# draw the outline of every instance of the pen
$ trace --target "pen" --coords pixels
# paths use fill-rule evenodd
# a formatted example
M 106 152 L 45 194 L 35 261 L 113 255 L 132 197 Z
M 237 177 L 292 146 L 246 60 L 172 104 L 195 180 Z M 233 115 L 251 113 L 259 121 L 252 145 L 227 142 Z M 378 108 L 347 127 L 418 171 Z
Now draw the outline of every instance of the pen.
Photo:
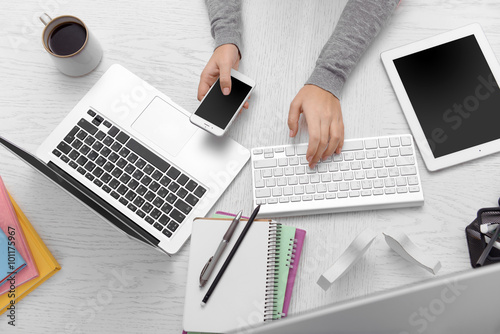
M 480 229 L 481 233 L 485 234 L 486 233 L 494 231 L 498 226 L 500 224 L 496 223 L 485 223 L 480 225 Z
M 486 247 L 483 251 L 481 255 L 476 264 L 476 267 L 482 267 L 491 250 L 498 238 L 500 234 L 500 228 L 496 228 L 495 232 L 488 243 Z
M 224 235 L 221 242 L 218 247 L 215 253 L 208 261 L 204 267 L 200 275 L 200 287 L 204 286 L 208 280 L 216 264 L 228 243 L 234 232 L 236 227 L 240 220 L 242 215 L 242 211 L 241 210 L 233 220 L 228 229 Z
M 203 299 L 200 305 L 204 306 L 210 297 L 222 276 L 241 243 L 252 224 L 260 209 L 260 205 L 258 205 L 253 212 L 235 244 L 216 277 L 214 281 L 211 285 Z

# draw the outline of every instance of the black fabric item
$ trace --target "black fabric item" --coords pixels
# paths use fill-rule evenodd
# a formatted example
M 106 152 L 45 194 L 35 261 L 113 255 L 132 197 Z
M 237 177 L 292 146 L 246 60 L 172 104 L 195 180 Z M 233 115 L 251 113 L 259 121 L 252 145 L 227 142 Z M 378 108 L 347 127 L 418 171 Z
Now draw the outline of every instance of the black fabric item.
M 489 223 L 500 223 L 500 207 L 496 208 L 479 209 L 478 217 L 470 224 L 465 229 L 470 258 L 472 267 L 476 269 L 476 264 L 483 251 L 487 245 L 484 235 L 480 231 L 480 224 Z M 493 247 L 483 266 L 484 266 L 500 262 L 500 250 L 494 247 Z

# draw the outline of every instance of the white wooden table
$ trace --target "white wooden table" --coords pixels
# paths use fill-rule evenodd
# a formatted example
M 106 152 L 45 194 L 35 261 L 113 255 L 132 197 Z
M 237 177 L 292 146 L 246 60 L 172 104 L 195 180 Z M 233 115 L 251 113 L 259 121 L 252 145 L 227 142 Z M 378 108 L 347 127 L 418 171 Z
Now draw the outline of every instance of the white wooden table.
M 144 2 L 125 0 L 108 1 L 28 0 L 3 2 L 0 26 L 0 134 L 32 152 L 64 117 L 112 63 L 119 63 L 148 81 L 189 111 L 197 107 L 196 94 L 199 76 L 213 49 L 206 8 L 203 0 L 152 0 Z M 0 148 L 0 174 L 12 194 L 62 267 L 60 271 L 17 305 L 17 327 L 8 326 L 6 317 L 0 317 L 0 333 L 47 333 L 181 333 L 189 241 L 178 254 L 171 258 L 127 238 L 5 150 Z M 326 293 L 315 284 L 319 275 L 330 266 L 359 232 L 368 227 L 380 232 L 397 229 L 405 232 L 420 246 L 443 263 L 440 275 L 470 269 L 464 231 L 480 207 L 495 205 L 500 192 L 500 154 L 429 174 L 418 156 L 426 203 L 423 207 L 289 218 L 279 221 L 308 230 L 291 306 L 292 314 L 351 298 L 432 278 L 429 273 L 406 262 L 391 251 L 380 236 L 359 264 Z M 248 0 L 243 4 L 243 57 L 240 70 L 257 81 L 250 108 L 238 118 L 228 135 L 247 147 L 290 143 L 286 121 L 290 102 L 308 77 L 323 45 L 331 34 L 346 1 Z M 500 55 L 500 4 L 496 1 L 445 1 L 407 0 L 402 3 L 389 23 L 365 55 L 351 76 L 341 98 L 347 138 L 409 133 L 409 129 L 379 58 L 382 51 L 474 22 L 481 23 L 495 53 Z M 44 10 L 52 16 L 71 14 L 82 18 L 98 38 L 104 49 L 104 58 L 97 69 L 85 77 L 71 78 L 58 73 L 41 44 L 42 25 L 37 18 Z M 248 164 L 213 209 L 251 213 L 251 172 Z M 296 142 L 307 142 L 307 132 L 303 122 Z

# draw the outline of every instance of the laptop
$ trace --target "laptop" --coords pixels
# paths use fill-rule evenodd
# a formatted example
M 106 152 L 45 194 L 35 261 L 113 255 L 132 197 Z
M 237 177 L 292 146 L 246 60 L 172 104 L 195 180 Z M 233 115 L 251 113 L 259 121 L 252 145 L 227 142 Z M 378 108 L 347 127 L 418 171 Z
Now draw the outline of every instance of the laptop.
M 259 327 L 241 328 L 234 333 L 268 334 L 294 334 L 298 333 L 321 334 L 464 334 L 476 333 L 481 334 L 500 334 L 500 323 L 497 285 L 500 280 L 500 263 L 450 275 L 420 283 L 329 306 L 296 316 L 292 315 Z
M 40 146 L 34 156 L 0 136 L 0 143 L 129 236 L 169 254 L 175 254 L 190 236 L 193 218 L 205 216 L 246 163 L 250 156 L 249 151 L 228 137 L 216 137 L 194 126 L 189 120 L 190 113 L 175 103 L 168 97 L 120 65 L 112 65 L 106 72 Z

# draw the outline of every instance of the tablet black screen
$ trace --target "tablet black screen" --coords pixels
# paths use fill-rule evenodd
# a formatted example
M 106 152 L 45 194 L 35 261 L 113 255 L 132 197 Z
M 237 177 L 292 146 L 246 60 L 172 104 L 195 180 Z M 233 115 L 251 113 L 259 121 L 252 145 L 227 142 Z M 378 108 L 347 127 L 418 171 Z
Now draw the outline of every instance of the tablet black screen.
M 396 59 L 394 63 L 435 158 L 440 157 L 500 138 L 500 95 L 498 85 L 474 35 L 470 35 L 432 48 Z

